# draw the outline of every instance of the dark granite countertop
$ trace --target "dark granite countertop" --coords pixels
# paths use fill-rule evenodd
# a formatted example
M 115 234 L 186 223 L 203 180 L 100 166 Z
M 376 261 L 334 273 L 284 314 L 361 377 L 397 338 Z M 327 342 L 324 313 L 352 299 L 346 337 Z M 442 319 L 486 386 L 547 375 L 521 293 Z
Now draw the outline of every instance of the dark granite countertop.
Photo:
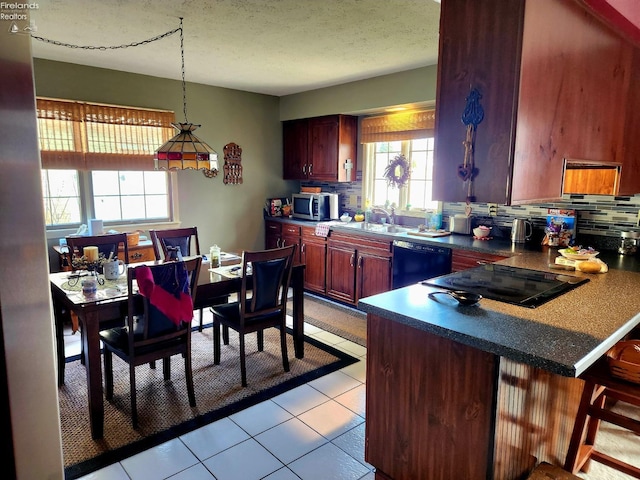
M 362 310 L 502 356 L 565 376 L 576 377 L 640 322 L 640 272 L 610 268 L 608 273 L 597 274 L 571 273 L 578 276 L 587 276 L 590 281 L 534 309 L 483 299 L 476 306 L 468 307 L 458 306 L 454 299 L 449 302 L 431 300 L 427 294 L 437 288 L 418 284 L 362 299 L 358 306 Z M 529 251 L 514 255 L 497 263 L 549 272 L 548 265 L 557 255 L 557 250 L 548 248 L 539 252 Z

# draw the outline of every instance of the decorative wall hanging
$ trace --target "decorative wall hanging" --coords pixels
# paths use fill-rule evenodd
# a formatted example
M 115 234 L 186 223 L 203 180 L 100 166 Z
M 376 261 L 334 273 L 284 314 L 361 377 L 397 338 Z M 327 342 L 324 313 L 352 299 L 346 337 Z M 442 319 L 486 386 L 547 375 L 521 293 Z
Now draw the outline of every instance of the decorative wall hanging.
M 394 188 L 400 188 L 406 185 L 410 177 L 411 168 L 406 158 L 403 154 L 399 154 L 388 164 L 384 172 L 384 177 L 386 178 L 388 185 Z
M 243 184 L 242 173 L 241 156 L 242 152 L 242 148 L 238 145 L 234 143 L 229 143 L 223 147 L 225 165 L 224 163 L 224 184 Z
M 482 107 L 478 101 L 483 97 L 478 90 L 474 88 L 466 99 L 466 106 L 462 115 L 462 123 L 467 126 L 465 140 L 462 142 L 465 150 L 463 163 L 457 167 L 457 175 L 466 183 L 467 191 L 467 203 L 476 201 L 473 192 L 473 180 L 479 171 L 475 166 L 474 155 L 475 139 L 477 126 L 484 119 L 484 112 Z

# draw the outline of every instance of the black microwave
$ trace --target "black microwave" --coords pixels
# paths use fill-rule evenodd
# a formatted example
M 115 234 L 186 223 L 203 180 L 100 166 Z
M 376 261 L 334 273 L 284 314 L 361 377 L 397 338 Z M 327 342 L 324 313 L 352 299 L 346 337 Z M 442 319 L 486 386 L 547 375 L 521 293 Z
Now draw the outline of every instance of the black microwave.
M 301 219 L 317 221 L 328 220 L 330 217 L 330 195 L 323 193 L 298 193 L 292 195 L 292 217 Z

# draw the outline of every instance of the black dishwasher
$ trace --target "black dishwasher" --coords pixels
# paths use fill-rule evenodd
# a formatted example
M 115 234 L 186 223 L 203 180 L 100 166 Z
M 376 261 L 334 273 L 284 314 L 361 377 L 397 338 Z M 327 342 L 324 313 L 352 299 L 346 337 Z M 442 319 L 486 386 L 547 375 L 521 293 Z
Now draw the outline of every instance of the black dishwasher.
M 402 240 L 393 240 L 393 267 L 392 288 L 395 289 L 421 282 L 423 280 L 434 277 L 451 273 L 452 261 L 452 251 L 450 248 L 440 247 Z

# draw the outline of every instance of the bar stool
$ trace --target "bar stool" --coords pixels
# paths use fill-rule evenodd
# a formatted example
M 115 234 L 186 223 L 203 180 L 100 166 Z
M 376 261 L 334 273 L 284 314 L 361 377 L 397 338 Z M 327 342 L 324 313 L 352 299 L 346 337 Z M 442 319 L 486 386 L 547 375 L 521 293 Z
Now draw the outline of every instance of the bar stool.
M 640 408 L 640 382 L 635 382 L 636 375 L 640 375 L 640 370 L 630 375 L 621 374 L 627 380 L 620 378 L 620 372 L 611 368 L 605 355 L 579 377 L 585 381 L 585 383 L 565 463 L 564 469 L 574 474 L 581 470 L 586 472 L 589 466 L 588 461 L 593 460 L 636 478 L 640 478 L 640 466 L 635 466 L 597 450 L 594 445 L 601 420 L 614 424 L 640 435 L 640 421 L 611 411 L 607 405 L 611 400 L 624 402 Z M 612 349 L 608 355 L 615 355 L 624 347 L 634 348 L 634 344 L 639 345 L 638 354 L 640 359 L 640 342 L 620 342 Z M 637 444 L 640 455 L 640 438 Z

